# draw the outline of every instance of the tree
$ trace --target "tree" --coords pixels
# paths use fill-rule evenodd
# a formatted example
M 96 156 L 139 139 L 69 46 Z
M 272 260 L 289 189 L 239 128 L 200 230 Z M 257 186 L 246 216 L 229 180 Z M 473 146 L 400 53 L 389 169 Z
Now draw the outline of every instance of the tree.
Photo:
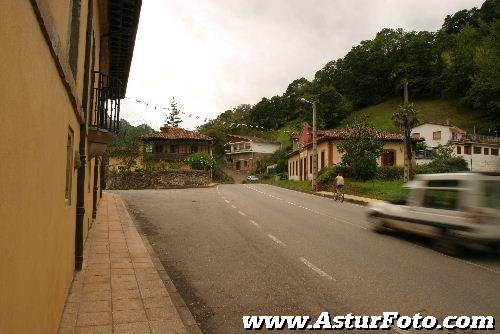
M 137 158 L 140 156 L 140 146 L 139 137 L 146 133 L 153 131 L 153 129 L 146 124 L 143 124 L 135 127 L 131 125 L 125 120 L 121 118 L 120 123 L 120 131 L 117 139 L 110 144 L 107 150 L 107 156 L 118 158 L 123 165 L 125 165 L 127 170 L 129 170 L 135 166 Z
M 179 125 L 182 121 L 179 116 L 180 110 L 177 105 L 177 101 L 173 97 L 169 108 L 170 114 L 166 116 L 168 117 L 166 119 L 166 124 L 173 127 L 178 127 Z
M 405 102 L 404 104 L 400 105 L 397 111 L 395 111 L 392 117 L 395 125 L 403 131 L 404 139 L 405 152 L 404 167 L 404 181 L 407 182 L 412 179 L 413 175 L 413 167 L 412 162 L 413 150 L 411 136 L 411 132 L 414 127 L 418 125 L 418 112 L 413 103 Z
M 369 180 L 375 177 L 377 169 L 377 159 L 383 152 L 383 142 L 379 137 L 377 132 L 368 122 L 367 117 L 362 117 L 355 120 L 349 127 L 349 134 L 346 140 L 345 140 L 338 145 L 339 152 L 343 154 L 342 159 L 341 166 L 349 168 L 354 178 L 361 180 Z

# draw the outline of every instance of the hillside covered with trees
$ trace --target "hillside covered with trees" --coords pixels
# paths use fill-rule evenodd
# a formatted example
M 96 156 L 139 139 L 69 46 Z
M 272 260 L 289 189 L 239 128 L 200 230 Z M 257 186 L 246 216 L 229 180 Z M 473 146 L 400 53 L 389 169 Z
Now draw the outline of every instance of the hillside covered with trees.
M 330 128 L 345 125 L 346 121 L 361 111 L 387 105 L 387 116 L 379 109 L 375 116 L 380 124 L 384 124 L 384 119 L 389 120 L 395 107 L 400 103 L 402 94 L 402 81 L 407 80 L 409 84 L 410 98 L 419 108 L 419 100 L 429 109 L 425 121 L 456 121 L 465 127 L 471 119 L 487 126 L 478 126 L 478 130 L 485 132 L 500 128 L 500 0 L 487 0 L 481 7 L 460 11 L 445 18 L 442 26 L 437 32 L 421 31 L 405 31 L 401 29 L 383 29 L 371 40 L 367 40 L 354 47 L 342 58 L 331 61 L 316 73 L 312 81 L 302 78 L 295 79 L 281 95 L 263 98 L 254 105 L 241 105 L 225 112 L 215 119 L 200 127 L 202 132 L 216 139 L 216 146 L 221 154 L 226 134 L 237 133 L 276 137 L 282 132 L 265 132 L 261 129 L 296 130 L 303 121 L 311 122 L 311 106 L 301 102 L 299 98 L 314 99 L 318 102 L 318 124 L 320 128 Z

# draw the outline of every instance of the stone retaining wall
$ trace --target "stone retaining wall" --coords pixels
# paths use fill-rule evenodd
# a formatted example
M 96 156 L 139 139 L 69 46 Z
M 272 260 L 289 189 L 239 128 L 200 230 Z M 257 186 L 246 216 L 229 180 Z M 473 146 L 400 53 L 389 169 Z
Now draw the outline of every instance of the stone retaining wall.
M 208 186 L 211 182 L 210 175 L 210 171 L 186 170 L 173 170 L 144 171 L 132 172 L 123 172 L 109 175 L 107 182 L 107 189 L 114 190 L 143 189 L 162 189 L 179 188 L 202 187 Z

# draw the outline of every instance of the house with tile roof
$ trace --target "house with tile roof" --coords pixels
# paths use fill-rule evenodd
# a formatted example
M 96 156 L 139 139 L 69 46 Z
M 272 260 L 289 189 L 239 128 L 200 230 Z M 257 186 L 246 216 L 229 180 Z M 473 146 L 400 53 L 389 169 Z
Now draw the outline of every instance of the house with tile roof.
M 293 151 L 288 154 L 288 173 L 289 179 L 298 180 L 312 180 L 313 174 L 313 152 L 312 143 L 313 135 L 312 126 L 303 122 L 300 133 L 292 135 L 293 147 Z M 338 128 L 336 129 L 318 130 L 317 135 L 317 155 L 318 172 L 325 168 L 330 168 L 340 163 L 342 159 L 342 155 L 338 149 L 338 144 L 350 136 L 351 130 L 347 128 Z M 380 166 L 404 166 L 404 140 L 403 133 L 397 132 L 379 131 L 378 136 L 384 143 L 384 151 L 377 161 Z
M 147 156 L 149 160 L 156 162 L 182 162 L 192 154 L 202 152 L 212 154 L 213 148 L 213 139 L 198 132 L 188 130 L 178 127 L 165 125 L 159 130 L 145 134 L 140 139 L 143 143 L 143 158 Z
M 257 162 L 267 156 L 269 156 L 281 148 L 281 143 L 270 141 L 258 137 L 239 135 L 229 135 L 229 140 L 225 147 L 225 157 L 227 166 L 231 169 L 238 171 L 249 172 L 253 170 L 257 167 Z

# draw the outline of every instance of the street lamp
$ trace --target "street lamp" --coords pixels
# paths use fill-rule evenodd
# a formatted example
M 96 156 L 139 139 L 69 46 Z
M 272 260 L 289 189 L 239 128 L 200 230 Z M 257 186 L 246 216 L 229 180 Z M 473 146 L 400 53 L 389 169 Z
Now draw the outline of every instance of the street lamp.
M 312 186 L 312 190 L 315 191 L 317 190 L 317 118 L 316 114 L 317 114 L 316 102 L 312 102 L 304 98 L 301 98 L 301 101 L 312 105 L 313 113 L 313 171 Z

